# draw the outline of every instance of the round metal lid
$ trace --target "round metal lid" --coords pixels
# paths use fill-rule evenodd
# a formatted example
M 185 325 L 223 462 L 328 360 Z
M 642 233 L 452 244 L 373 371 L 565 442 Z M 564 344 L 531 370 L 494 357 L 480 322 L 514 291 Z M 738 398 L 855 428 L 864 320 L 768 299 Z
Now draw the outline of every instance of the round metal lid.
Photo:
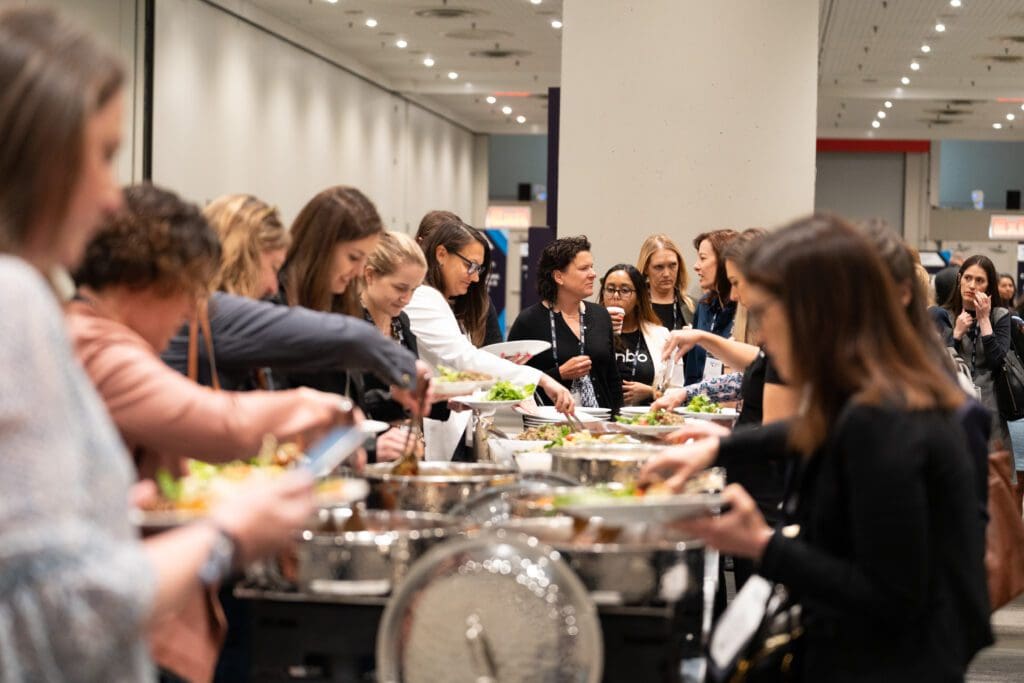
M 435 548 L 415 564 L 399 590 L 388 603 L 377 636 L 377 679 L 382 683 L 472 683 L 503 682 L 596 683 L 602 678 L 603 646 L 597 611 L 580 580 L 553 549 L 521 534 L 499 531 L 451 541 Z

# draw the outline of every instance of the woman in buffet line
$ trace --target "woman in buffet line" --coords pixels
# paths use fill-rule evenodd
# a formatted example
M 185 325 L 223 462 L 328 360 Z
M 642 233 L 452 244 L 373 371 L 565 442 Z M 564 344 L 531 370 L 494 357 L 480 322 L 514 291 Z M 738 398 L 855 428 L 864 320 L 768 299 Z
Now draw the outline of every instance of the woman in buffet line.
M 169 192 L 150 185 L 135 185 L 124 192 L 125 207 L 105 221 L 86 249 L 84 260 L 75 274 L 79 294 L 66 310 L 69 331 L 77 356 L 102 397 L 143 479 L 152 477 L 161 470 L 182 474 L 186 457 L 215 463 L 251 457 L 258 452 L 264 435 L 271 434 L 282 441 L 309 440 L 336 423 L 351 421 L 351 403 L 337 396 L 308 389 L 273 392 L 225 392 L 199 386 L 165 365 L 157 354 L 204 296 L 219 267 L 220 251 L 217 237 L 197 208 Z M 189 680 L 209 680 L 225 630 L 207 593 L 198 591 L 175 618 L 162 623 L 151 632 L 154 655 L 162 667 Z
M 738 432 L 728 438 L 709 437 L 658 456 L 645 465 L 642 476 L 651 480 L 667 476 L 669 487 L 677 488 L 688 475 L 715 463 L 726 466 L 767 457 L 789 458 L 799 470 L 796 498 L 787 500 L 787 514 L 800 528 L 796 535 L 771 529 L 744 488 L 731 484 L 723 495 L 733 508 L 721 516 L 688 523 L 689 530 L 724 552 L 756 561 L 759 575 L 787 586 L 802 606 L 803 642 L 800 681 L 961 681 L 972 655 L 992 641 L 984 564 L 984 525 L 977 512 L 973 465 L 954 415 L 966 399 L 906 315 L 891 277 L 870 243 L 853 227 L 833 217 L 814 215 L 768 235 L 746 264 L 748 306 L 761 323 L 763 339 L 783 380 L 803 388 L 804 411 L 790 421 Z
M 983 255 L 973 255 L 965 260 L 958 271 L 956 285 L 948 300 L 940 307 L 933 307 L 932 313 L 945 344 L 966 364 L 979 394 L 979 401 L 990 411 L 992 418 L 991 440 L 994 448 L 1007 448 L 1010 442 L 1007 422 L 1000 414 L 995 392 L 995 383 L 1011 343 L 1011 311 L 994 304 L 999 301 L 997 272 L 991 259 Z
M 636 267 L 644 276 L 650 288 L 652 307 L 664 327 L 671 331 L 686 327 L 692 321 L 694 313 L 694 302 L 686 292 L 688 285 L 688 277 L 681 251 L 673 240 L 666 234 L 655 234 L 647 237 L 641 246 Z
M 584 235 L 557 239 L 545 247 L 539 259 L 537 280 L 540 302 L 522 311 L 514 322 L 509 334 L 509 341 L 529 339 L 551 341 L 552 348 L 533 357 L 528 363 L 571 390 L 579 405 L 585 407 L 605 407 L 617 412 L 623 404 L 623 387 L 615 359 L 612 320 L 605 307 L 584 300 L 593 295 L 596 277 L 590 243 Z
M 697 305 L 693 323 L 693 329 L 706 331 L 723 338 L 730 338 L 736 313 L 736 305 L 731 296 L 731 286 L 726 269 L 724 254 L 727 245 L 739 235 L 735 230 L 723 229 L 700 234 L 693 241 L 698 253 L 694 268 L 703 295 Z M 685 387 L 703 380 L 723 375 L 723 366 L 721 360 L 713 359 L 708 363 L 707 352 L 701 346 L 696 346 L 684 357 Z
M 204 214 L 218 234 L 222 245 L 222 264 L 207 308 L 215 358 L 212 364 L 205 342 L 197 344 L 196 380 L 209 387 L 213 382 L 211 367 L 215 367 L 220 386 L 228 390 L 276 389 L 275 373 L 299 372 L 310 373 L 355 370 L 370 372 L 392 386 L 392 394 L 413 407 L 412 392 L 418 370 L 421 377 L 428 375 L 424 365 L 417 370 L 415 357 L 397 344 L 389 343 L 366 322 L 344 315 L 315 311 L 299 306 L 282 306 L 264 301 L 278 293 L 278 276 L 291 241 L 276 209 L 254 196 L 241 194 L 221 196 L 205 208 Z M 169 365 L 185 375 L 188 371 L 190 328 L 186 325 L 171 341 L 161 358 Z M 196 336 L 206 341 L 199 331 Z
M 0 681 L 77 680 L 137 682 L 156 679 L 144 634 L 178 612 L 204 584 L 213 584 L 237 562 L 247 561 L 282 548 L 312 510 L 312 480 L 298 473 L 240 491 L 236 500 L 212 510 L 206 521 L 188 525 L 142 542 L 129 519 L 130 497 L 143 498 L 145 491 L 136 486 L 133 464 L 99 396 L 73 355 L 61 310 L 48 276 L 60 267 L 75 267 L 103 216 L 118 209 L 122 199 L 113 168 L 121 138 L 124 103 L 124 73 L 118 61 L 88 36 L 47 10 L 20 8 L 0 11 L 0 154 L 0 303 L 5 313 L 0 324 L 0 367 L 4 368 L 0 401 L 0 453 L 6 472 L 0 479 L 0 574 L 5 578 L 0 610 Z
M 570 412 L 575 408 L 572 396 L 559 382 L 535 369 L 507 361 L 475 347 L 471 339 L 483 337 L 488 299 L 484 276 L 490 261 L 489 244 L 481 232 L 459 221 L 449 220 L 435 229 L 422 245 L 427 263 L 427 272 L 424 284 L 417 288 L 405 310 L 416 338 L 421 358 L 432 366 L 443 365 L 458 370 L 475 371 L 520 384 L 534 384 L 547 395 L 560 412 Z M 461 442 L 469 420 L 467 412 L 455 412 L 446 421 L 428 420 L 424 424 L 428 459 L 450 459 Z
M 648 405 L 654 398 L 654 381 L 663 368 L 663 349 L 669 333 L 651 307 L 649 288 L 639 270 L 629 264 L 617 264 L 608 270 L 602 279 L 598 302 L 606 307 L 617 307 L 623 310 L 621 332 L 614 337 L 615 357 L 621 379 L 624 405 Z

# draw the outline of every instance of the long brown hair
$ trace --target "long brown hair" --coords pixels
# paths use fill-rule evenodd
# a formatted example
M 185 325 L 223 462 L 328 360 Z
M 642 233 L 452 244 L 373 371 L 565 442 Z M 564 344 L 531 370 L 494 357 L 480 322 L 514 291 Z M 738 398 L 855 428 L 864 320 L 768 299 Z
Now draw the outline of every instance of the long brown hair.
M 299 305 L 319 311 L 343 313 L 355 316 L 361 315 L 358 288 L 353 282 L 342 295 L 333 295 L 330 289 L 330 273 L 334 248 L 338 243 L 354 241 L 383 233 L 384 229 L 379 214 L 371 201 L 358 189 L 345 186 L 334 186 L 319 193 L 305 205 L 293 223 L 291 228 L 292 242 L 283 269 L 283 278 L 288 305 Z
M 427 273 L 424 282 L 444 294 L 445 288 L 442 268 L 436 256 L 438 246 L 444 246 L 449 253 L 456 253 L 475 240 L 484 248 L 483 263 L 489 266 L 491 249 L 488 240 L 481 232 L 457 220 L 447 220 L 433 230 L 423 243 L 423 249 L 427 262 Z M 452 302 L 452 308 L 456 318 L 475 346 L 480 346 L 485 336 L 489 301 L 487 287 L 487 268 L 481 273 L 478 281 L 471 284 L 466 294 L 456 297 Z
M 693 312 L 694 304 L 686 292 L 688 285 L 688 274 L 685 261 L 681 251 L 675 242 L 667 234 L 654 234 L 647 237 L 641 245 L 636 267 L 646 278 L 651 259 L 660 250 L 669 250 L 675 254 L 678 262 L 677 276 L 674 288 L 677 300 L 690 311 Z
M 700 245 L 704 240 L 708 241 L 716 257 L 715 289 L 704 297 L 707 301 L 712 295 L 717 297 L 721 306 L 725 307 L 730 303 L 731 293 L 731 284 L 728 279 L 725 262 L 725 251 L 730 242 L 740 235 L 734 229 L 720 229 L 699 234 L 694 240 L 694 248 L 699 251 Z
M 443 224 L 450 222 L 456 222 L 465 223 L 459 216 L 450 211 L 442 210 L 432 210 L 425 214 L 422 218 L 415 236 L 416 242 L 422 246 L 434 231 Z
M 662 321 L 653 310 L 649 286 L 641 272 L 635 267 L 629 264 L 621 263 L 615 265 L 608 269 L 600 281 L 600 288 L 598 298 L 598 303 L 604 306 L 604 286 L 607 279 L 612 273 L 620 271 L 625 272 L 630 279 L 635 291 L 636 299 L 636 315 L 639 328 L 643 331 L 648 325 L 661 326 Z
M 875 249 L 857 229 L 835 216 L 815 215 L 791 224 L 766 237 L 751 254 L 745 273 L 747 280 L 775 297 L 787 313 L 792 357 L 799 355 L 800 363 L 793 363 L 791 384 L 805 388 L 806 411 L 794 420 L 788 437 L 792 446 L 807 456 L 822 444 L 847 403 L 852 400 L 864 405 L 883 405 L 909 409 L 953 409 L 962 403 L 963 395 L 927 348 L 925 340 L 914 330 L 900 306 L 894 282 Z
M 31 238 L 52 243 L 60 230 L 82 170 L 85 126 L 89 116 L 101 109 L 121 91 L 125 73 L 118 58 L 85 33 L 50 10 L 21 8 L 0 10 L 0 252 L 19 251 Z
M 963 301 L 960 282 L 966 270 L 972 266 L 978 266 L 984 270 L 988 279 L 986 293 L 993 301 L 990 316 L 994 315 L 994 309 L 999 305 L 1000 299 L 998 292 L 998 277 L 996 268 L 991 259 L 983 255 L 973 255 L 964 260 L 959 269 L 955 286 L 947 301 L 941 305 L 952 314 L 954 318 L 963 311 Z
M 251 298 L 259 298 L 263 293 L 260 289 L 261 256 L 263 252 L 284 249 L 290 245 L 290 237 L 282 222 L 276 208 L 251 195 L 245 194 L 219 196 L 202 211 L 212 227 L 217 231 L 222 247 L 221 268 L 214 285 L 216 289 L 230 293 Z

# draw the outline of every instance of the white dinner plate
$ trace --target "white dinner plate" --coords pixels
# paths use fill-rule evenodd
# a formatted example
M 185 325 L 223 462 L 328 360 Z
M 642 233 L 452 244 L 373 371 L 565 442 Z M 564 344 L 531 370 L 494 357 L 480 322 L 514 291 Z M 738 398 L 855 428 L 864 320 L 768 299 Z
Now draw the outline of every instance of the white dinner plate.
M 391 425 L 382 421 L 369 419 L 365 419 L 359 424 L 360 430 L 367 434 L 380 434 L 391 428 Z
M 433 393 L 436 398 L 441 399 L 448 399 L 473 393 L 482 389 L 488 389 L 495 384 L 495 380 L 463 381 L 452 382 L 440 381 L 435 378 L 433 385 Z
M 524 354 L 528 356 L 526 360 L 551 348 L 550 342 L 535 340 L 520 340 L 493 344 L 482 347 L 483 350 L 508 360 L 517 355 Z
M 617 423 L 630 432 L 645 436 L 661 436 L 670 434 L 682 428 L 683 424 L 673 425 L 644 425 Z
M 737 419 L 738 413 L 735 408 L 722 408 L 720 413 L 695 412 L 687 410 L 682 407 L 678 407 L 673 411 L 688 418 L 698 419 L 722 422 L 732 422 Z
M 661 496 L 613 498 L 597 501 L 588 501 L 559 506 L 559 509 L 573 516 L 583 518 L 599 518 L 609 525 L 620 525 L 645 522 L 650 523 L 663 523 L 715 514 L 721 510 L 723 502 L 720 494 L 679 494 L 670 496 Z
M 486 400 L 486 392 L 481 391 L 470 395 L 458 396 L 451 399 L 451 400 L 465 405 L 475 410 L 480 411 L 494 410 L 499 408 L 516 406 L 531 397 L 514 400 L 500 400 L 496 401 Z
M 565 416 L 557 411 L 553 406 L 539 406 L 528 412 L 524 409 L 520 409 L 516 411 L 522 415 L 524 419 L 524 424 L 528 422 L 532 424 L 528 426 L 536 426 L 544 424 L 560 423 L 565 421 Z M 594 414 L 589 412 L 589 409 L 577 408 L 575 416 L 583 422 L 599 422 L 610 416 L 610 412 Z
M 626 416 L 644 415 L 651 411 L 650 406 L 625 406 L 620 409 L 620 414 Z

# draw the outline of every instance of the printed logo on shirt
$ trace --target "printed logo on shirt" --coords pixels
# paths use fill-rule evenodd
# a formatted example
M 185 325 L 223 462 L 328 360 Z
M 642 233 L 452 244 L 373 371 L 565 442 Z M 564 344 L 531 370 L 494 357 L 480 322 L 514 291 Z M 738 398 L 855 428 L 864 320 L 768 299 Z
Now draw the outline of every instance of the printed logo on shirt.
M 615 351 L 616 360 L 621 363 L 630 364 L 634 362 L 634 360 L 641 364 L 647 364 L 650 360 L 648 353 L 644 351 L 639 352 L 639 355 L 628 349 L 624 352 Z

